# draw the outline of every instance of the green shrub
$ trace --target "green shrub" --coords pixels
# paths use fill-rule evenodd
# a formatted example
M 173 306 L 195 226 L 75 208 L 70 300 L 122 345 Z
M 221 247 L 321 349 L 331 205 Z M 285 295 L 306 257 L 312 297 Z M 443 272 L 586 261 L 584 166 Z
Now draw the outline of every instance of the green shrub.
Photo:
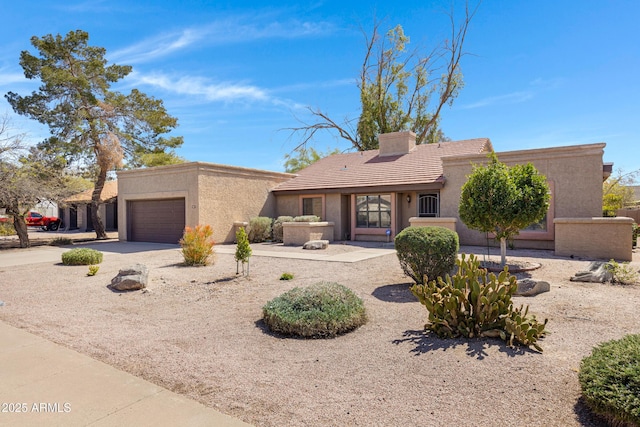
M 62 263 L 65 265 L 91 265 L 100 264 L 103 259 L 103 254 L 96 250 L 88 248 L 76 248 L 63 253 L 62 256 Z
M 273 240 L 276 242 L 283 242 L 283 222 L 293 222 L 294 218 L 290 216 L 280 216 L 276 218 L 273 224 Z
M 428 323 L 425 327 L 443 338 L 458 337 L 500 337 L 511 345 L 517 343 L 527 346 L 532 346 L 542 352 L 536 341 L 545 334 L 546 319 L 543 324 L 538 322 L 533 315 L 528 315 L 528 308 L 514 309 L 511 297 L 517 289 L 517 281 L 515 276 L 511 276 L 506 268 L 497 276 L 493 273 L 488 273 L 486 269 L 479 268 L 479 260 L 471 254 L 467 261 L 464 253 L 461 259 L 456 261 L 457 271 L 454 276 L 439 277 L 423 285 L 414 285 L 410 290 L 428 310 Z
M 213 231 L 210 225 L 198 225 L 194 228 L 186 227 L 182 238 L 179 242 L 181 246 L 183 258 L 186 265 L 195 266 L 202 266 L 207 265 L 212 261 L 215 243 L 212 238 Z
M 271 240 L 272 224 L 272 219 L 268 217 L 255 217 L 250 219 L 249 230 L 248 238 L 251 243 L 258 243 L 266 241 Z
M 69 238 L 63 237 L 57 237 L 50 242 L 49 245 L 54 246 L 63 246 L 72 245 L 73 241 Z
M 90 265 L 88 269 L 87 277 L 88 276 L 95 276 L 99 270 L 99 266 L 95 265 Z
M 455 265 L 459 244 L 458 235 L 454 231 L 441 227 L 408 227 L 401 231 L 395 238 L 395 248 L 403 271 L 418 284 L 422 284 L 429 280 L 433 280 L 450 272 Z
M 263 319 L 271 331 L 287 335 L 293 335 L 310 338 L 318 338 L 333 337 L 351 331 L 362 325 L 366 322 L 366 315 L 363 301 L 350 290 L 344 286 L 336 283 L 321 282 L 305 288 L 295 288 L 268 302 L 263 308 Z
M 612 259 L 604 265 L 604 268 L 612 274 L 612 278 L 611 282 L 626 285 L 632 285 L 637 283 L 639 279 L 638 272 L 631 267 L 628 262 L 624 263 L 619 263 Z
M 280 280 L 291 280 L 295 277 L 294 276 L 292 273 L 284 272 L 280 277 L 279 281 Z
M 16 233 L 15 229 L 12 222 L 4 222 L 0 223 L 0 236 L 8 236 L 15 235 Z
M 315 215 L 304 215 L 302 216 L 297 216 L 293 218 L 294 223 L 295 222 L 319 222 L 321 218 Z
M 607 419 L 611 425 L 617 425 L 640 426 L 640 334 L 626 336 L 619 340 L 611 341 L 601 344 L 593 350 L 591 355 L 582 360 L 579 375 L 579 379 L 584 399 L 591 410 Z

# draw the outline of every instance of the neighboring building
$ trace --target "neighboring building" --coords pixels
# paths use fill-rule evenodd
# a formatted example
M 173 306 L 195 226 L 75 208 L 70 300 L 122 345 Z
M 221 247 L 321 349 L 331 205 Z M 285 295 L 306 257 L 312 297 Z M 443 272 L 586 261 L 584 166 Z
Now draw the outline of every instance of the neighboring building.
M 334 223 L 334 240 L 392 240 L 399 231 L 410 225 L 414 218 L 431 218 L 435 223 L 446 219 L 458 233 L 462 244 L 483 245 L 487 243 L 487 235 L 467 228 L 458 218 L 458 206 L 461 188 L 475 164 L 484 164 L 493 148 L 489 139 L 485 138 L 416 146 L 413 132 L 398 132 L 380 136 L 380 150 L 331 155 L 320 160 L 295 175 L 197 162 L 118 172 L 118 212 L 120 240 L 164 242 L 177 243 L 186 225 L 209 224 L 214 228 L 214 239 L 219 242 L 233 242 L 236 222 L 247 221 L 256 216 L 306 215 L 313 214 Z M 499 160 L 509 165 L 530 162 L 547 178 L 552 195 L 546 220 L 516 237 L 518 247 L 554 249 L 554 218 L 588 218 L 601 216 L 602 182 L 611 170 L 611 165 L 604 166 L 602 160 L 605 143 L 497 153 Z
M 90 212 L 93 189 L 92 188 L 64 199 L 60 206 L 58 215 L 62 220 L 62 229 L 67 230 L 94 231 L 94 229 Z M 106 231 L 114 231 L 118 229 L 117 201 L 118 189 L 117 181 L 106 181 L 101 194 L 99 209 L 99 213 L 103 221 Z
M 119 240 L 176 243 L 183 236 L 184 227 L 205 224 L 212 226 L 214 233 L 213 237 L 216 242 L 232 242 L 235 237 L 234 221 L 246 221 L 255 216 L 275 217 L 275 198 L 271 190 L 279 184 L 292 178 L 291 174 L 264 171 L 253 169 L 197 162 L 179 164 L 118 172 Z

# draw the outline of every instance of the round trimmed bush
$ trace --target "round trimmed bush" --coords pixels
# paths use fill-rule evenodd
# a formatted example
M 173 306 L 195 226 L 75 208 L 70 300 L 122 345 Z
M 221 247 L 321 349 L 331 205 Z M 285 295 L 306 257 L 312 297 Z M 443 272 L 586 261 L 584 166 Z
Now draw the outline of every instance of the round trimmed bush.
M 97 250 L 86 248 L 78 248 L 62 253 L 62 263 L 65 265 L 91 265 L 100 264 L 103 259 L 103 254 Z
M 579 379 L 584 399 L 593 412 L 605 418 L 611 425 L 630 426 L 640 426 L 640 334 L 626 336 L 621 339 L 603 343 L 594 349 L 591 355 L 583 359 L 580 368 Z
M 327 282 L 321 282 L 305 288 L 295 288 L 268 302 L 263 308 L 263 320 L 270 330 L 285 335 L 293 335 L 308 338 L 322 338 L 333 337 L 353 330 L 366 323 L 366 315 L 363 301 L 348 288 L 337 283 Z
M 454 268 L 459 248 L 459 241 L 457 233 L 449 229 L 441 227 L 407 227 L 396 236 L 394 243 L 398 258 L 405 274 L 413 279 L 416 284 L 424 284 L 431 280 L 436 280 L 438 276 L 443 277 Z

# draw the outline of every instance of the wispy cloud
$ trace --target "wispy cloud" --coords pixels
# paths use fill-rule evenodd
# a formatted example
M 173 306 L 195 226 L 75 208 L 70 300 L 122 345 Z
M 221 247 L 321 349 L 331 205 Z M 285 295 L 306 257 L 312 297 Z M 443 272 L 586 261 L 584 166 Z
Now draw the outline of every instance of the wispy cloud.
M 160 73 L 145 75 L 133 72 L 130 76 L 137 84 L 153 86 L 177 94 L 195 96 L 199 96 L 208 101 L 234 102 L 247 101 L 269 101 L 271 98 L 267 91 L 256 86 L 239 83 L 224 82 L 216 83 L 202 77 L 190 76 L 185 76 L 174 78 Z
M 497 105 L 514 104 L 521 103 L 526 101 L 534 97 L 534 93 L 531 91 L 520 91 L 507 94 L 489 97 L 485 98 L 473 103 L 461 106 L 462 109 L 472 109 L 485 107 Z
M 7 72 L 0 68 L 0 86 L 8 85 L 18 83 L 24 83 L 28 81 L 25 77 L 23 73 L 13 72 Z
M 262 17 L 251 19 L 239 16 L 216 21 L 204 26 L 192 27 L 160 34 L 128 47 L 115 51 L 109 55 L 110 60 L 125 62 L 130 64 L 146 62 L 175 53 L 175 52 L 205 45 L 219 45 L 248 42 L 261 39 L 279 38 L 283 39 L 324 35 L 334 31 L 334 26 L 326 22 L 311 22 L 292 20 L 282 22 L 266 20 Z

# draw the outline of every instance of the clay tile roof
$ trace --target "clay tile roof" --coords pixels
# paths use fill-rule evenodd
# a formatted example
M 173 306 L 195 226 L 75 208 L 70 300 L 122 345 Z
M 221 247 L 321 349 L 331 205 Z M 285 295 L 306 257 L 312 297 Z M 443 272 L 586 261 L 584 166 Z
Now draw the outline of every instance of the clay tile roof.
M 397 186 L 421 184 L 429 184 L 443 182 L 441 157 L 449 156 L 475 154 L 492 151 L 491 141 L 487 138 L 480 138 L 467 140 L 417 145 L 413 150 L 406 154 L 382 157 L 378 156 L 380 150 L 371 150 L 367 151 L 332 155 L 324 158 L 298 172 L 298 176 L 277 186 L 273 191 L 299 191 L 323 189 L 328 190 L 337 190 L 343 188 L 358 188 L 388 186 Z
M 106 202 L 112 199 L 117 198 L 118 190 L 117 185 L 117 181 L 107 181 L 104 185 L 101 195 L 100 202 Z M 63 200 L 63 202 L 68 203 L 89 203 L 91 200 L 93 188 L 84 191 L 71 196 Z

